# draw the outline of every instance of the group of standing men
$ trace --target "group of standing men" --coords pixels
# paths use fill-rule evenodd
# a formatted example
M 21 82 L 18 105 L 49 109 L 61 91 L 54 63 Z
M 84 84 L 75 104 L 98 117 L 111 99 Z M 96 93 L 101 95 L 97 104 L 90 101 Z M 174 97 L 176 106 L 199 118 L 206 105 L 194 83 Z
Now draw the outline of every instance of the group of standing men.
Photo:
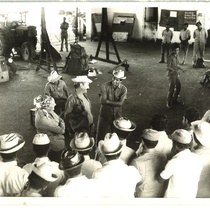
M 181 30 L 179 35 L 180 43 L 171 43 L 173 37 L 173 33 L 170 29 L 170 25 L 167 23 L 166 28 L 162 33 L 161 56 L 161 61 L 158 63 L 165 63 L 165 52 L 167 56 L 167 69 L 168 73 L 167 76 L 169 80 L 169 87 L 166 105 L 170 110 L 175 104 L 176 106 L 184 103 L 177 100 L 180 94 L 181 88 L 181 83 L 179 77 L 179 70 L 184 72 L 185 70 L 181 68 L 180 64 L 185 66 L 189 47 L 189 41 L 191 38 L 191 34 L 188 28 L 188 23 L 183 23 L 183 29 Z M 206 42 L 208 37 L 206 30 L 202 26 L 201 22 L 199 20 L 196 24 L 197 28 L 193 33 L 194 42 L 193 49 L 193 67 L 206 67 L 203 65 L 204 59 L 204 55 Z M 179 61 L 179 48 L 183 54 L 183 58 L 182 62 Z

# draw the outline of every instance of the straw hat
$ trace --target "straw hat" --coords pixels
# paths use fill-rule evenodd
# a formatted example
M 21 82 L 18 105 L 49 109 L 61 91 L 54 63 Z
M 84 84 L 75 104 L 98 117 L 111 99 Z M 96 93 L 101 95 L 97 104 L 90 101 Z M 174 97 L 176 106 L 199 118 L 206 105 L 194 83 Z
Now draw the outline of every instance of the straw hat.
M 0 138 L 0 153 L 5 153 L 3 154 L 11 153 L 15 152 L 19 150 L 24 146 L 25 142 L 23 139 L 23 138 L 20 134 L 14 133 L 12 133 L 10 134 L 1 135 Z
M 50 143 L 50 141 L 47 135 L 48 134 L 38 133 L 40 134 L 36 134 L 33 139 L 33 142 L 31 142 L 35 145 L 45 145 Z
M 49 82 L 54 83 L 63 77 L 56 72 L 58 71 L 53 71 L 49 74 L 51 75 L 47 78 Z
M 33 163 L 32 166 L 32 171 L 36 174 L 42 178 L 47 181 L 52 182 L 56 181 L 58 177 L 56 176 L 58 175 L 53 174 L 53 170 L 54 170 L 52 166 L 51 164 L 50 166 L 50 164 L 46 162 L 43 162 L 39 164 L 37 163 Z
M 113 72 L 113 76 L 119 79 L 126 79 L 124 71 L 120 69 L 115 70 Z
M 136 124 L 125 117 L 121 117 L 113 121 L 114 126 L 119 130 L 126 131 L 130 132 L 135 130 L 136 128 Z
M 158 141 L 159 136 L 159 132 L 155 130 L 151 129 L 144 129 L 142 135 L 140 136 L 144 139 L 151 141 Z
M 59 169 L 64 170 L 66 171 L 71 170 L 77 167 L 78 167 L 85 161 L 83 156 L 81 155 L 76 151 L 69 149 L 67 149 L 63 151 L 61 155 L 61 160 L 59 164 Z
M 83 151 L 90 150 L 94 145 L 94 138 L 90 138 L 88 134 L 85 132 L 81 132 L 79 133 L 75 133 L 75 137 L 71 140 L 70 145 L 70 147 L 74 150 L 79 151 Z
M 196 137 L 200 143 L 204 146 L 210 146 L 210 124 L 208 122 L 200 120 L 196 120 L 198 121 L 195 121 L 191 123 L 193 130 L 194 134 L 195 132 Z
M 75 83 L 84 83 L 82 82 L 86 83 L 84 82 L 88 83 L 92 83 L 92 79 L 91 81 L 86 75 L 81 75 L 83 76 L 76 76 L 76 78 L 74 78 L 71 80 Z
M 171 136 L 172 140 L 178 142 L 182 144 L 189 144 L 192 140 L 192 138 L 190 132 L 186 131 L 188 130 L 180 129 L 178 129 L 174 131 Z
M 99 142 L 98 149 L 99 147 L 100 152 L 104 154 L 105 155 L 113 155 L 117 154 L 121 152 L 123 147 L 123 144 L 119 139 L 118 135 L 115 133 L 108 133 L 105 135 L 105 139 L 100 141 Z

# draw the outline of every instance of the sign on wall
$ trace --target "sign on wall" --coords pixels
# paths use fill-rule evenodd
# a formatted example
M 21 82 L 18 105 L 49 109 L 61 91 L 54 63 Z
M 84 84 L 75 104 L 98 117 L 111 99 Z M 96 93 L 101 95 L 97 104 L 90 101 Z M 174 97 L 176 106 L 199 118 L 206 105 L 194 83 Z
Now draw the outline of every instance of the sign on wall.
M 187 22 L 190 25 L 195 25 L 197 16 L 197 11 L 188 11 L 170 10 L 161 10 L 161 15 L 159 25 L 165 27 L 167 22 L 168 23 L 170 24 L 170 27 L 174 28 L 174 31 L 180 31 L 182 29 L 183 23 Z

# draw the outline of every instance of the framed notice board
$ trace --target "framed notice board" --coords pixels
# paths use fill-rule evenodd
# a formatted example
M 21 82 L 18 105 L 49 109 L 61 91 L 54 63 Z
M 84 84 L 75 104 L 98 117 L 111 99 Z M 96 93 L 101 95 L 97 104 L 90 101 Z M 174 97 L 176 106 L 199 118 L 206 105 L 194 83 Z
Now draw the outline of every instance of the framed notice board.
M 127 41 L 131 35 L 133 30 L 135 19 L 135 14 L 127 13 L 114 13 L 112 25 L 113 39 L 116 41 Z
M 171 28 L 172 27 L 173 27 L 175 31 L 180 31 L 182 29 L 183 23 L 187 22 L 190 25 L 195 25 L 197 17 L 197 11 L 189 11 L 171 10 L 161 10 L 161 14 L 160 21 L 159 25 L 162 26 L 166 26 L 166 23 L 169 23 Z

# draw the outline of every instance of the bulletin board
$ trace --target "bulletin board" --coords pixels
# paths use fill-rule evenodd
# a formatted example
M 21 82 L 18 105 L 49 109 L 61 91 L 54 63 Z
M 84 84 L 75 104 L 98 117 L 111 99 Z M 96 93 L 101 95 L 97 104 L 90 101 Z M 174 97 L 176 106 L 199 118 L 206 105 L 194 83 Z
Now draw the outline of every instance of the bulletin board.
M 159 25 L 162 26 L 166 27 L 166 23 L 169 23 L 170 25 L 170 27 L 174 28 L 174 31 L 180 31 L 182 29 L 183 23 L 187 22 L 190 25 L 195 25 L 196 23 L 197 15 L 197 11 L 189 11 L 171 10 L 161 10 L 161 15 Z

